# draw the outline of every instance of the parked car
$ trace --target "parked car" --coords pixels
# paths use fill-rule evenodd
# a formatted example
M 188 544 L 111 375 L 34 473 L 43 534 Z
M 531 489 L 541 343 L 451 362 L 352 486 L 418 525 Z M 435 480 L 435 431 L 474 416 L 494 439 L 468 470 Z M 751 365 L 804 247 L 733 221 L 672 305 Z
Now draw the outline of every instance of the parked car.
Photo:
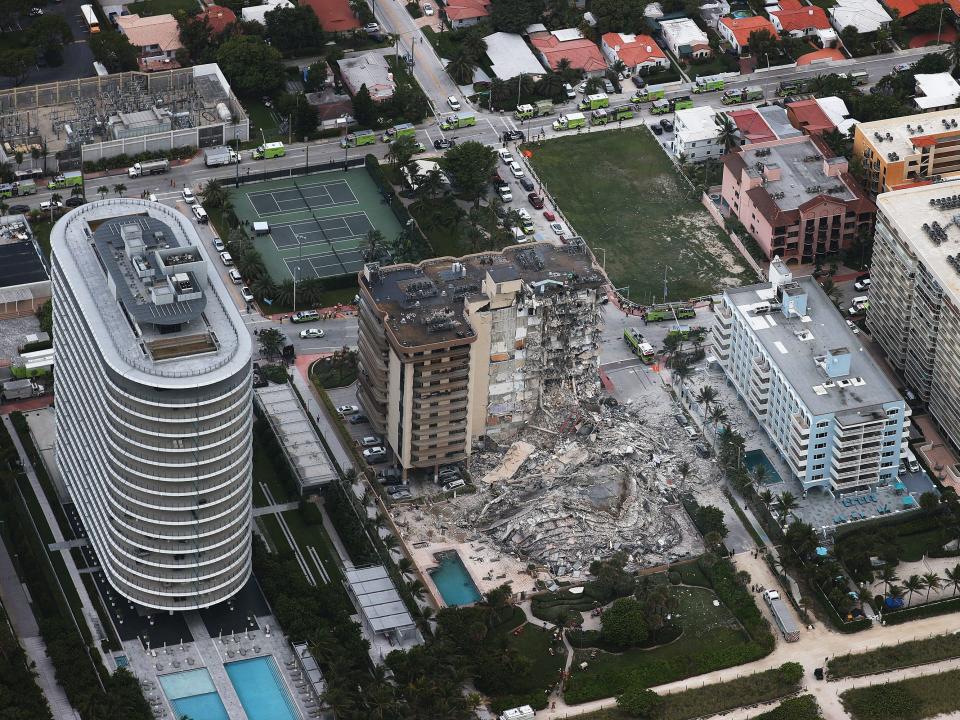
M 542 197 L 538 195 L 534 192 L 530 192 L 527 197 L 531 205 L 536 209 L 542 209 L 544 206 L 544 201 Z
M 858 326 L 851 320 L 847 319 L 846 322 L 851 331 L 855 334 L 859 334 L 860 330 Z
M 523 132 L 518 130 L 508 130 L 503 133 L 503 137 L 504 141 L 521 141 L 525 140 L 525 136 Z
M 425 16 L 434 16 L 434 11 L 433 6 L 429 3 L 424 3 L 422 7 L 423 7 L 423 12 Z
M 683 429 L 687 435 L 690 439 L 694 439 L 698 437 L 698 433 L 697 430 L 689 425 L 685 425 Z
M 462 488 L 467 484 L 463 479 L 457 479 L 444 484 L 443 489 L 446 492 Z
M 643 89 L 646 85 L 645 79 L 639 75 L 634 75 L 631 79 L 636 88 Z
M 649 127 L 651 128 L 651 129 L 654 134 L 659 136 L 663 134 L 663 128 L 659 126 L 661 125 L 655 124 Z
M 198 223 L 204 224 L 208 222 L 208 217 L 206 212 L 204 208 L 199 204 L 193 204 L 191 210 Z
M 681 413 L 675 413 L 674 417 L 676 421 L 681 427 L 685 427 L 689 425 L 689 422 L 685 415 Z
M 566 233 L 566 229 L 561 223 L 557 222 L 550 223 L 550 229 L 558 236 L 564 236 Z
M 233 262 L 232 257 L 229 252 L 224 251 L 220 253 L 220 258 L 222 262 L 225 266 L 232 266 Z
M 704 442 L 697 442 L 694 447 L 695 451 L 700 458 L 706 459 L 710 457 L 712 453 L 710 446 Z
M 511 165 L 514 161 L 512 154 L 508 149 L 502 148 L 497 150 L 497 155 L 504 165 Z
M 26 205 L 18 204 L 16 205 L 10 205 L 8 208 L 8 214 L 24 214 L 29 213 L 30 207 Z
M 195 195 L 189 187 L 184 187 L 181 192 L 182 198 L 187 204 L 192 206 L 196 202 Z
M 306 339 L 310 339 L 323 338 L 325 334 L 324 330 L 319 328 L 309 328 L 300 331 L 300 337 Z
M 497 188 L 498 197 L 499 196 L 502 203 L 511 203 L 513 200 L 512 191 L 507 187 L 501 186 Z
M 458 99 L 454 96 L 449 96 L 447 99 L 447 104 L 452 110 L 456 112 L 461 110 L 461 105 Z
M 381 441 L 380 437 L 374 436 L 366 436 L 359 441 L 361 446 L 366 447 L 376 447 L 380 445 Z
M 399 492 L 395 493 L 391 496 L 393 500 L 397 501 L 408 500 L 412 498 L 412 495 L 408 489 L 405 488 Z
M 659 125 L 663 128 L 664 131 L 668 132 L 672 132 L 674 129 L 674 125 L 672 121 L 666 118 L 664 118 L 659 121 Z
M 78 207 L 86 203 L 85 202 L 82 196 L 72 196 L 66 199 L 65 203 L 67 207 Z
M 221 252 L 225 250 L 225 246 L 221 239 L 217 237 L 212 238 L 212 243 L 216 251 Z
M 45 211 L 50 210 L 54 208 L 58 209 L 63 208 L 63 203 L 59 201 L 51 201 L 44 201 L 40 203 L 39 208 L 41 211 Z
M 896 64 L 893 68 L 893 73 L 898 73 L 908 71 L 912 68 L 913 64 L 911 63 L 902 63 Z
M 359 408 L 354 405 L 344 405 L 336 407 L 336 411 L 342 416 L 346 416 L 359 412 Z
M 604 89 L 606 93 L 611 94 L 615 92 L 614 84 L 608 79 L 604 79 L 603 82 Z
M 320 321 L 320 314 L 315 310 L 303 310 L 295 313 L 291 316 L 291 322 L 297 324 L 302 323 Z
M 366 448 L 362 452 L 364 458 L 368 460 L 368 462 L 375 458 L 381 458 L 385 459 L 386 449 L 382 446 L 375 446 Z
M 856 280 L 854 284 L 855 290 L 860 291 L 864 291 L 869 289 L 871 285 L 871 279 L 868 277 Z
M 444 150 L 452 147 L 456 144 L 454 140 L 443 139 L 439 139 L 434 141 L 434 148 L 438 150 Z
M 533 191 L 535 186 L 531 180 L 525 177 L 519 179 L 521 185 L 525 190 L 529 191 Z
M 524 172 L 520 164 L 514 161 L 515 162 L 510 163 L 510 168 L 511 172 L 515 178 L 519 178 L 524 177 Z
M 255 298 L 253 294 L 247 286 L 241 286 L 240 291 L 243 300 L 248 303 L 251 303 L 255 301 Z
M 576 99 L 576 93 L 574 89 L 570 83 L 564 83 L 564 91 L 568 99 Z
M 551 222 L 555 221 L 556 219 L 556 215 L 552 211 L 544 210 L 543 213 L 544 218 Z
M 350 424 L 362 424 L 370 422 L 366 415 L 357 413 L 351 416 L 349 420 Z
M 372 22 L 363 26 L 363 30 L 368 34 L 372 34 L 380 32 L 380 27 L 377 22 Z

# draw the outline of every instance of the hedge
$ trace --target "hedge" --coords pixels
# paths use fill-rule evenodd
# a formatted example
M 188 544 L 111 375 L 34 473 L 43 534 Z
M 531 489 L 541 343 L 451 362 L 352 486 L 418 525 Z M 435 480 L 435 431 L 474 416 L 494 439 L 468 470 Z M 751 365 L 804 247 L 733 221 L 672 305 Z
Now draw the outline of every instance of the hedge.
M 148 151 L 131 156 L 122 154 L 106 158 L 102 158 L 96 161 L 84 161 L 83 166 L 83 173 L 89 173 L 101 172 L 112 169 L 127 168 L 137 162 L 142 162 L 159 159 L 184 160 L 192 158 L 198 150 L 191 146 L 185 146 L 162 151 Z
M 908 607 L 900 610 L 886 611 L 880 615 L 886 625 L 900 624 L 908 621 L 952 613 L 960 610 L 960 596 L 948 600 L 922 604 L 914 607 Z
M 725 682 L 694 688 L 665 696 L 662 720 L 687 720 L 714 715 L 742 707 L 770 701 L 797 692 L 804 675 L 803 666 L 794 662 L 788 662 L 777 668 L 741 677 Z
M 960 637 L 952 633 L 918 640 L 908 641 L 863 652 L 836 656 L 830 659 L 827 664 L 827 672 L 829 680 L 835 680 L 847 677 L 857 677 L 951 659 L 960 657 Z
M 825 610 L 828 617 L 834 628 L 843 633 L 849 634 L 872 628 L 872 621 L 866 617 L 851 621 L 844 620 L 835 609 L 832 603 L 817 584 L 811 580 L 808 580 L 807 585 L 812 588 L 815 598 Z
M 816 699 L 811 695 L 802 695 L 797 697 L 787 699 L 776 708 L 756 716 L 755 720 L 823 720 Z

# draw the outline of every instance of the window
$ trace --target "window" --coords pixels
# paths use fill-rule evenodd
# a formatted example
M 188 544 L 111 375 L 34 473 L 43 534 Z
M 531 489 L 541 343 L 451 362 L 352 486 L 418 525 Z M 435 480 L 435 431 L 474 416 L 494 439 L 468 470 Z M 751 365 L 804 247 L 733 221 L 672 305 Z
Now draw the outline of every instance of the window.
M 814 449 L 820 449 L 825 448 L 826 443 L 818 443 L 814 445 Z
M 813 459 L 816 460 L 823 459 L 824 457 L 824 453 L 816 453 L 818 454 L 814 454 Z
M 819 439 L 826 438 L 828 434 L 828 433 L 823 432 L 821 433 L 816 433 L 815 438 L 815 439 Z
M 829 421 L 822 421 L 817 423 L 816 427 L 819 428 L 825 428 L 829 426 Z

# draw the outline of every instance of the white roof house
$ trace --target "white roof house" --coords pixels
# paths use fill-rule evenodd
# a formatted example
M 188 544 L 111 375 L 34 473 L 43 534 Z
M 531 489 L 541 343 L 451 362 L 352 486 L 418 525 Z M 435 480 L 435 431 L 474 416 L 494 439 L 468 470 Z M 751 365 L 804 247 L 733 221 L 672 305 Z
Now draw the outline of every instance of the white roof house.
M 486 53 L 491 62 L 491 68 L 497 77 L 505 80 L 516 77 L 522 74 L 535 75 L 545 74 L 545 69 L 526 43 L 521 35 L 511 33 L 497 32 L 483 38 L 486 44 Z
M 842 99 L 834 96 L 817 98 L 816 101 L 820 108 L 841 134 L 847 134 L 858 121 L 850 117 L 849 110 Z
M 956 105 L 958 96 L 960 92 L 960 85 L 948 72 L 931 74 L 916 74 L 915 79 L 917 96 L 913 100 L 921 110 L 931 110 L 942 109 Z
M 710 54 L 709 40 L 706 34 L 698 27 L 694 21 L 688 18 L 659 21 L 659 25 L 669 49 L 677 56 L 705 56 Z
M 877 0 L 838 0 L 837 4 L 829 10 L 831 22 L 838 33 L 848 26 L 853 26 L 861 33 L 874 32 L 880 28 L 888 25 L 892 20 L 891 16 L 887 13 Z
M 719 127 L 716 121 L 717 111 L 708 106 L 678 110 L 675 115 L 675 135 L 673 143 L 673 151 L 679 157 L 682 153 L 690 162 L 698 162 L 713 158 L 719 158 L 723 153 L 723 148 L 719 141 Z
M 265 25 L 265 14 L 268 12 L 278 8 L 291 8 L 295 6 L 288 0 L 269 0 L 265 4 L 241 8 L 241 14 L 243 21 L 253 21 Z

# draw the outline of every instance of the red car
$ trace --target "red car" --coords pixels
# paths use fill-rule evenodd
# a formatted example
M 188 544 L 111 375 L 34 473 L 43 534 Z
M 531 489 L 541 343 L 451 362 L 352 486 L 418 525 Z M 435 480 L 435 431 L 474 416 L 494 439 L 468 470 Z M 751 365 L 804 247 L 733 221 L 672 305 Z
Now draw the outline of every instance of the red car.
M 544 209 L 543 214 L 543 215 L 547 220 L 552 222 L 556 220 L 556 217 L 554 213 L 550 211 Z
M 544 206 L 544 201 L 542 197 L 538 195 L 534 192 L 530 192 L 527 197 L 531 205 L 536 209 L 542 209 Z

